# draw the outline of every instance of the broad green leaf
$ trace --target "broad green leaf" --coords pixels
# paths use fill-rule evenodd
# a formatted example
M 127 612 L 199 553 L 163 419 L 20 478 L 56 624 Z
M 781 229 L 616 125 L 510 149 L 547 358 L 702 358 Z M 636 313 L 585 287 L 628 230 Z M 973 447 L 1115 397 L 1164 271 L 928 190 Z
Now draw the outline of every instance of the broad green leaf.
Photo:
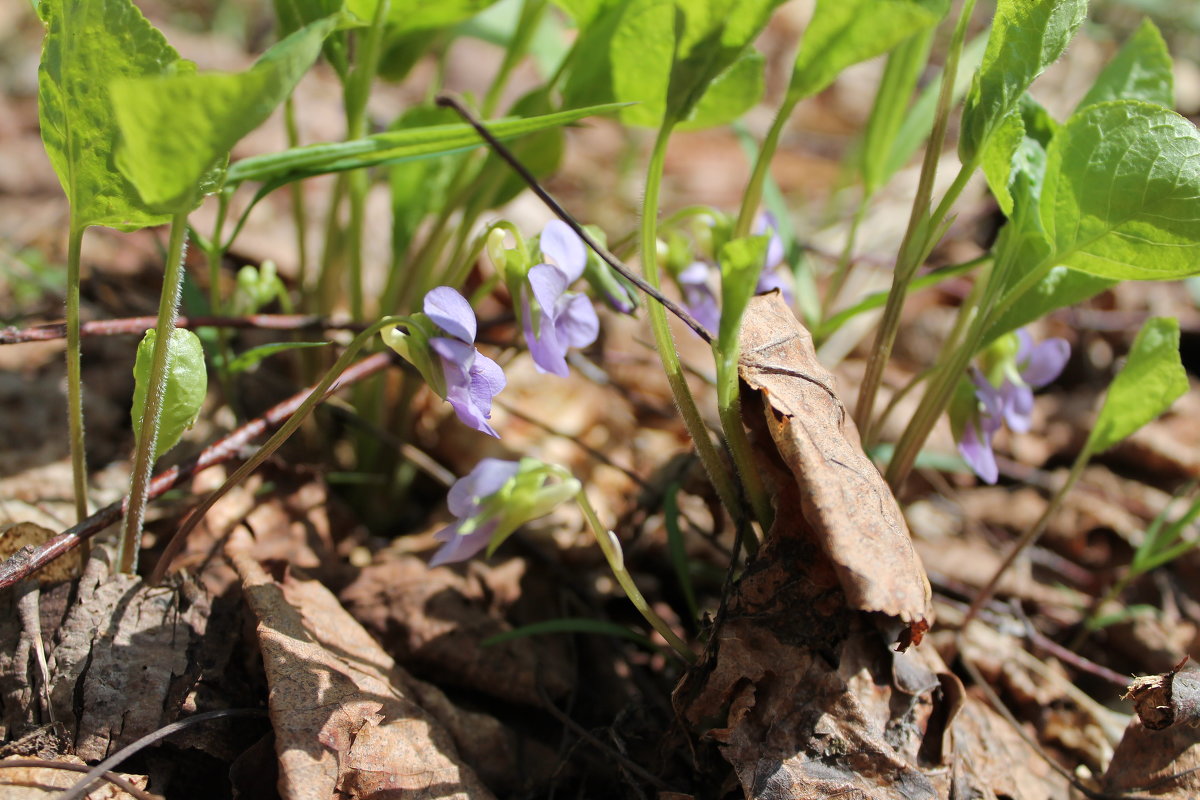
M 1174 97 L 1172 63 L 1167 47 L 1158 29 L 1151 20 L 1146 19 L 1101 72 L 1077 109 L 1112 100 L 1141 100 L 1170 108 L 1174 108 Z
M 980 155 L 989 138 L 1013 109 L 1034 79 L 1060 56 L 1085 17 L 1087 0 L 999 0 L 986 50 L 963 111 L 959 150 L 962 161 L 968 163 Z
M 473 16 L 493 4 L 497 0 L 439 0 L 435 3 L 424 0 L 391 0 L 387 10 L 388 25 L 397 33 L 403 33 L 441 28 L 456 24 Z M 379 0 L 347 0 L 346 8 L 364 21 L 373 19 Z
M 758 103 L 765 91 L 764 74 L 765 57 L 753 50 L 748 50 L 725 71 L 715 78 L 685 121 L 678 126 L 679 130 L 701 129 L 730 123 L 739 118 Z
M 1145 323 L 1135 340 L 1124 367 L 1114 379 L 1107 392 L 1100 412 L 1086 444 L 1088 451 L 1097 454 L 1115 445 L 1169 409 L 1172 403 L 1189 389 L 1188 378 L 1179 356 L 1180 333 L 1178 321 L 1172 318 L 1152 318 Z
M 750 299 L 753 295 L 766 257 L 769 236 L 761 235 L 731 240 L 721 247 L 719 259 L 721 275 L 721 313 L 718 336 L 718 347 L 724 353 L 735 352 L 743 315 Z
M 73 223 L 80 226 L 102 225 L 126 231 L 165 222 L 168 218 L 145 208 L 136 190 L 110 159 L 118 140 L 118 128 L 109 102 L 108 87 L 113 80 L 183 73 L 195 68 L 190 62 L 184 61 L 130 0 L 42 0 L 38 10 L 47 29 L 38 76 L 39 123 L 43 143 L 72 208 Z
M 555 4 L 568 14 L 574 21 L 577 28 L 581 30 L 587 29 L 606 10 L 622 1 L 620 0 L 554 0 Z
M 123 80 L 113 84 L 110 89 L 122 139 L 117 151 L 117 165 L 134 184 L 146 205 L 169 214 L 189 211 L 201 198 L 201 179 L 224 162 L 236 141 L 261 124 L 284 99 L 318 56 L 325 37 L 340 23 L 341 17 L 330 17 L 301 29 L 270 48 L 251 69 L 242 73 L 210 73 L 150 79 Z
M 1054 250 L 1055 261 L 1092 274 L 1115 279 L 1174 279 L 1200 272 L 1200 133 L 1190 121 L 1161 107 L 1138 101 L 1121 101 L 1089 106 L 1068 120 L 1050 143 L 1040 205 L 1041 225 Z
M 207 377 L 203 349 L 199 339 L 192 331 L 178 328 L 172 331 L 167 354 L 167 370 L 161 405 L 161 412 L 153 456 L 160 457 L 177 444 L 183 433 L 192 426 L 201 409 L 207 389 Z M 135 437 L 140 433 L 150 374 L 156 331 L 150 328 L 139 343 L 134 367 L 135 387 L 131 411 L 131 416 Z
M 621 121 L 627 125 L 657 127 L 663 122 L 667 102 L 669 79 L 676 47 L 675 35 L 676 13 L 672 0 L 631 0 L 628 4 L 615 10 L 619 17 L 607 44 L 610 67 L 612 99 L 635 103 L 621 112 Z M 606 20 L 595 28 L 598 36 L 602 36 L 610 23 Z
M 297 179 L 334 172 L 396 163 L 469 150 L 484 143 L 470 125 L 459 123 L 389 131 L 350 141 L 312 145 L 244 159 L 231 165 L 226 175 L 226 185 L 235 185 L 247 181 L 269 181 L 275 188 Z M 622 108 L 621 104 L 608 104 L 569 110 L 527 119 L 502 119 L 485 123 L 489 131 L 498 138 L 505 139 L 571 123 L 589 116 L 612 112 Z
M 1013 169 L 1013 162 L 1025 137 L 1025 130 L 1021 114 L 1015 109 L 1006 116 L 986 143 L 981 158 L 981 166 L 988 185 L 1002 212 L 1011 218 L 1014 208 L 1014 201 L 1008 185 Z
M 923 29 L 933 26 L 948 12 L 948 0 L 818 0 L 815 12 L 801 42 L 789 87 L 789 95 L 800 98 L 809 96 L 828 86 L 841 71 L 850 66 L 882 54 Z
M 266 344 L 252 348 L 241 353 L 229 361 L 228 370 L 233 373 L 238 373 L 246 371 L 258 365 L 262 360 L 278 353 L 292 350 L 325 347 L 330 342 L 281 342 Z
M 1116 285 L 1117 281 L 1081 272 L 1061 265 L 1054 267 L 1034 286 L 1011 304 L 1005 313 L 992 324 L 984 338 L 985 344 L 1008 332 L 1018 329 L 1044 316 L 1052 311 L 1081 303 Z

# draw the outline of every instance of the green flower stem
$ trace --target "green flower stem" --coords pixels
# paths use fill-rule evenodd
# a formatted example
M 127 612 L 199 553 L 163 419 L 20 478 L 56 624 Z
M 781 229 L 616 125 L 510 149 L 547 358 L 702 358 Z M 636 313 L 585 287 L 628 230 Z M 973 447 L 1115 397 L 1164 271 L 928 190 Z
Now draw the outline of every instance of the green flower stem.
M 576 496 L 577 501 L 585 516 L 594 536 L 619 584 L 631 602 L 653 628 L 689 663 L 695 661 L 696 656 L 657 613 L 649 605 L 637 587 L 625 566 L 620 544 L 612 533 L 602 525 L 596 513 L 587 499 L 584 491 L 580 489 Z
M 961 630 L 965 630 L 981 609 L 991 598 L 1000 580 L 1021 553 L 1037 540 L 1044 531 L 1049 521 L 1059 509 L 1066 496 L 1078 481 L 1092 456 L 1092 450 L 1085 446 L 1078 455 L 1064 483 L 1053 496 L 1037 522 L 1018 539 L 986 585 L 978 593 L 968 609 L 961 624 Z
M 737 369 L 739 356 L 738 349 L 735 345 L 733 353 L 716 352 L 718 408 L 724 434 L 742 485 L 752 510 L 764 533 L 771 529 L 774 519 L 774 511 L 770 497 L 762 480 L 761 471 L 755 464 L 752 448 L 742 418 L 740 399 L 740 381 Z
M 668 326 L 665 309 L 659 302 L 649 302 L 647 307 L 656 346 L 674 398 L 689 434 L 693 440 L 699 457 L 721 501 L 735 519 L 741 518 L 740 504 L 733 480 L 725 466 L 705 426 L 690 390 Z M 641 232 L 641 261 L 647 283 L 656 290 L 661 290 L 661 280 L 658 265 L 656 228 L 660 189 L 668 141 L 674 124 L 668 120 L 660 128 L 652 151 L 645 188 Z
M 761 201 L 767 175 L 783 129 L 800 99 L 800 95 L 789 92 L 785 98 L 764 140 L 753 168 L 751 176 L 744 194 L 738 216 L 731 239 L 742 238 L 749 235 L 753 220 Z
M 226 249 L 222 242 L 223 229 L 227 216 L 230 198 L 230 193 L 223 191 L 218 194 L 218 206 L 212 236 L 203 246 L 206 254 L 209 279 L 209 297 L 210 313 L 215 316 L 223 316 L 223 300 L 221 294 L 221 266 Z M 236 408 L 237 404 L 228 365 L 232 359 L 227 328 L 216 328 L 219 356 L 217 373 L 226 401 Z
M 372 81 L 377 71 L 382 49 L 382 41 L 390 4 L 389 0 L 378 0 L 373 18 L 356 58 L 356 64 L 347 81 L 344 98 L 347 120 L 347 140 L 353 141 L 365 137 L 367 124 L 366 108 Z M 357 321 L 364 319 L 364 300 L 362 278 L 362 243 L 365 224 L 365 211 L 366 197 L 369 190 L 369 176 L 365 169 L 351 171 L 348 182 L 349 214 L 346 238 L 349 279 L 349 299 L 352 318 Z
M 81 521 L 88 516 L 86 457 L 82 397 L 81 355 L 80 287 L 82 238 L 86 227 L 72 224 L 69 236 L 66 302 L 66 331 L 67 347 L 66 354 L 69 438 L 73 480 L 73 490 L 77 521 Z
M 341 270 L 341 235 L 339 215 L 343 198 L 346 192 L 348 173 L 340 171 L 336 177 L 327 212 L 323 234 L 323 246 L 320 269 L 315 290 L 315 310 L 319 315 L 328 316 L 332 310 L 338 295 L 338 288 Z M 306 312 L 314 309 L 306 307 Z
M 307 230 L 307 216 L 304 202 L 303 181 L 294 181 L 289 188 L 292 218 L 296 231 L 297 263 L 296 283 L 299 290 L 300 298 L 304 297 L 306 291 L 308 258 L 305 234 Z M 300 139 L 296 115 L 294 95 L 288 97 L 284 106 L 284 117 L 288 148 L 299 147 Z
M 870 434 L 871 418 L 884 370 L 892 352 L 909 283 L 933 244 L 934 231 L 939 231 L 949 207 L 962 191 L 975 168 L 974 163 L 964 165 L 932 217 L 928 215 L 937 165 L 941 155 L 953 97 L 953 89 L 963 48 L 967 26 L 972 15 L 975 0 L 965 0 L 961 8 L 944 67 L 934 124 L 924 158 L 916 196 L 907 229 L 899 251 L 892 288 L 867 366 L 860 392 L 855 416 L 861 428 Z
M 182 285 L 184 256 L 186 248 L 187 213 L 175 214 L 172 221 L 156 328 L 156 336 L 152 352 L 151 367 L 137 448 L 135 452 L 131 485 L 122 533 L 117 552 L 117 567 L 120 572 L 134 573 L 136 566 L 151 472 L 156 455 L 155 450 L 163 396 L 166 380 L 168 351 L 173 335 Z

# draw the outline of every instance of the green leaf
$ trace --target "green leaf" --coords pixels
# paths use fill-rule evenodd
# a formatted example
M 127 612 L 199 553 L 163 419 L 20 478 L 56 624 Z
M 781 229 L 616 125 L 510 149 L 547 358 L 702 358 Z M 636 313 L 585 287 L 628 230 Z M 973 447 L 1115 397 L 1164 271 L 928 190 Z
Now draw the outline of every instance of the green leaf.
M 388 8 L 387 18 L 389 26 L 398 33 L 436 29 L 453 25 L 469 18 L 492 5 L 497 0 L 439 0 L 433 3 L 422 0 L 392 0 Z M 346 8 L 361 19 L 368 20 L 373 19 L 379 0 L 347 0 Z
M 915 88 L 927 61 L 934 31 L 932 27 L 909 37 L 889 53 L 862 140 L 860 157 L 860 166 L 864 187 L 864 194 L 869 197 L 885 184 L 890 175 L 885 169 L 893 146 L 904 120 Z
M 256 366 L 263 360 L 278 353 L 292 350 L 325 347 L 330 342 L 279 342 L 254 347 L 239 354 L 229 362 L 227 369 L 234 374 L 246 371 Z
M 587 28 L 603 13 L 608 9 L 620 2 L 620 0 L 554 0 L 555 4 L 568 14 L 574 20 L 576 27 L 582 31 Z
M 948 12 L 948 0 L 820 0 L 798 50 L 788 94 L 799 99 L 809 96 L 828 86 L 841 71 L 852 65 L 884 53 L 923 29 L 933 26 Z
M 158 78 L 124 80 L 113 83 L 110 90 L 122 138 L 117 151 L 117 165 L 134 184 L 147 205 L 162 212 L 179 213 L 192 209 L 201 197 L 201 179 L 224 162 L 236 141 L 261 124 L 284 99 L 318 56 L 325 37 L 340 23 L 341 17 L 330 17 L 301 29 L 269 49 L 250 70 L 242 73 L 210 73 Z
M 43 0 L 38 9 L 47 29 L 38 76 L 39 123 L 44 146 L 71 205 L 73 224 L 81 226 L 102 225 L 126 231 L 165 222 L 169 217 L 146 210 L 136 190 L 113 164 L 111 156 L 118 142 L 118 127 L 109 102 L 108 85 L 115 80 L 186 72 L 195 66 L 181 59 L 162 34 L 149 23 L 130 0 Z
M 1008 185 L 1012 173 L 1013 161 L 1025 137 L 1025 130 L 1021 114 L 1014 108 L 1003 120 L 985 145 L 981 158 L 981 166 L 988 184 L 1002 212 L 1011 218 L 1014 208 L 1014 201 Z
M 1167 47 L 1157 27 L 1148 18 L 1141 25 L 1100 73 L 1077 109 L 1112 100 L 1140 100 L 1171 108 L 1175 107 L 1172 64 Z
M 980 155 L 991 136 L 1015 107 L 1033 80 L 1061 55 L 1086 15 L 1086 0 L 999 0 L 986 50 L 963 111 L 959 148 L 964 165 Z
M 424 217 L 444 202 L 446 190 L 451 178 L 461 163 L 461 157 L 430 158 L 411 160 L 393 165 L 387 171 L 391 194 L 393 217 L 393 251 L 397 257 L 407 249 Z M 452 124 L 459 119 L 454 110 L 428 105 L 419 105 L 409 109 L 392 124 L 391 131 L 413 130 L 438 124 Z
M 192 331 L 178 328 L 172 331 L 167 354 L 167 370 L 158 429 L 153 454 L 154 458 L 160 457 L 177 444 L 183 433 L 192 426 L 199 413 L 207 391 L 207 377 L 203 349 L 199 339 Z M 134 369 L 135 387 L 131 411 L 131 416 L 135 437 L 140 433 L 156 333 L 150 328 L 138 346 Z
M 1115 445 L 1169 409 L 1172 403 L 1188 390 L 1188 378 L 1179 356 L 1180 333 L 1178 321 L 1172 318 L 1152 318 L 1145 323 L 1135 340 L 1124 367 L 1114 379 L 1107 392 L 1103 405 L 1086 444 L 1088 452 L 1099 453 Z
M 1008 306 L 1007 310 L 992 324 L 984 338 L 984 345 L 1004 334 L 1022 327 L 1057 309 L 1079 304 L 1114 286 L 1118 281 L 1089 274 L 1060 265 L 1051 268 L 1041 280 Z
M 645 636 L 615 623 L 603 620 L 586 618 L 563 618 L 534 623 L 488 637 L 481 642 L 486 647 L 500 644 L 517 639 L 529 636 L 556 633 L 585 633 L 611 636 L 629 639 L 648 649 L 654 650 L 658 648 Z
M 1054 261 L 1099 276 L 1118 279 L 1175 279 L 1200 272 L 1200 133 L 1190 121 L 1161 107 L 1138 101 L 1119 101 L 1090 106 L 1075 114 L 1054 137 L 1048 149 L 1045 179 L 1040 204 L 1041 225 L 1054 250 Z
M 1046 159 L 1046 148 L 1060 126 L 1039 103 L 1026 93 L 989 139 L 985 146 L 981 162 L 989 186 L 1006 216 L 1012 217 L 1014 213 L 1015 196 L 1027 209 L 1036 206 L 1044 180 Z
M 311 145 L 241 160 L 231 165 L 226 175 L 226 185 L 236 185 L 246 181 L 264 181 L 276 188 L 294 180 L 340 171 L 390 164 L 469 150 L 484 142 L 468 124 L 458 123 L 389 131 L 350 141 Z M 497 138 L 506 139 L 570 123 L 586 117 L 619 110 L 622 104 L 607 104 L 569 110 L 527 119 L 504 119 L 486 122 L 487 129 Z
M 718 336 L 718 348 L 724 353 L 736 352 L 742 317 L 750 299 L 754 293 L 759 276 L 763 268 L 770 236 L 759 235 L 731 240 L 721 247 L 719 257 L 721 276 L 721 313 Z
M 764 72 L 765 59 L 758 51 L 748 50 L 725 71 L 716 77 L 685 120 L 677 128 L 681 130 L 701 129 L 730 123 L 739 118 L 759 102 L 765 90 Z

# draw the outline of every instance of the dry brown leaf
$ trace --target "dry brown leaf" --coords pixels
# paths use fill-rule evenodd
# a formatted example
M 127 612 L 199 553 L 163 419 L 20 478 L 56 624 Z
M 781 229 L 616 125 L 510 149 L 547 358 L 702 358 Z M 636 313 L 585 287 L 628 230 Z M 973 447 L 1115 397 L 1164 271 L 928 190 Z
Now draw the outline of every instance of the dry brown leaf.
M 743 381 L 762 395 L 766 422 L 779 453 L 792 472 L 803 499 L 800 509 L 805 523 L 830 559 L 851 607 L 861 610 L 883 612 L 909 623 L 932 622 L 931 588 L 897 502 L 874 464 L 864 455 L 856 428 L 836 392 L 833 375 L 818 362 L 810 336 L 777 292 L 752 298 L 742 324 L 739 372 Z
M 394 663 L 321 584 L 289 576 L 279 584 L 245 551 L 231 550 L 230 557 L 241 576 L 245 595 L 259 621 L 257 630 L 270 689 L 269 702 L 280 766 L 279 791 L 284 800 L 326 800 L 333 797 L 380 798 L 401 795 L 414 798 L 492 798 L 492 794 L 459 756 L 449 733 L 391 679 Z
M 1200 739 L 1189 725 L 1181 725 L 1158 731 L 1149 730 L 1136 717 L 1129 725 L 1102 780 L 1102 790 L 1114 794 L 1127 793 L 1164 798 L 1168 800 L 1193 800 L 1200 795 Z

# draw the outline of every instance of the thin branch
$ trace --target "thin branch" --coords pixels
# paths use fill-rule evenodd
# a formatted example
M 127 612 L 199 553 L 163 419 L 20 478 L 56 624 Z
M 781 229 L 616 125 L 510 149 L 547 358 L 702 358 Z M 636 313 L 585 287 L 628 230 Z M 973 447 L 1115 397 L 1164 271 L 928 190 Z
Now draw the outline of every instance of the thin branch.
M 192 329 L 202 327 L 278 330 L 363 330 L 367 324 L 326 318 L 316 315 L 257 314 L 244 316 L 210 316 L 178 317 L 175 327 Z M 156 318 L 152 316 L 87 321 L 81 325 L 81 336 L 95 336 L 141 334 L 155 326 Z M 60 322 L 21 328 L 13 326 L 0 328 L 0 345 L 54 340 L 66 337 L 66 322 Z
M 91 784 L 126 759 L 143 749 L 187 727 L 200 723 L 216 719 L 232 717 L 264 717 L 268 715 L 265 709 L 224 709 L 192 715 L 169 724 L 134 741 L 94 767 L 72 787 L 60 795 L 57 800 L 79 800 L 86 795 Z
M 710 344 L 715 340 L 714 334 L 701 324 L 685 309 L 665 296 L 639 275 L 633 272 L 606 248 L 597 242 L 563 206 L 544 189 L 534 175 L 455 98 L 444 94 L 436 98 L 437 105 L 450 108 L 460 115 L 517 174 L 528 184 L 532 191 L 598 255 L 611 268 L 677 317 L 706 342 Z
M 311 391 L 309 387 L 280 403 L 263 414 L 210 445 L 194 458 L 157 474 L 150 483 L 148 499 L 154 499 L 179 485 L 201 470 L 237 457 L 251 441 L 287 420 L 307 398 Z M 60 556 L 73 549 L 120 518 L 127 497 L 96 512 L 89 517 L 36 547 L 26 546 L 0 564 L 0 590 L 13 585 Z M 393 363 L 393 354 L 389 351 L 370 356 L 344 371 L 329 393 L 369 377 Z

